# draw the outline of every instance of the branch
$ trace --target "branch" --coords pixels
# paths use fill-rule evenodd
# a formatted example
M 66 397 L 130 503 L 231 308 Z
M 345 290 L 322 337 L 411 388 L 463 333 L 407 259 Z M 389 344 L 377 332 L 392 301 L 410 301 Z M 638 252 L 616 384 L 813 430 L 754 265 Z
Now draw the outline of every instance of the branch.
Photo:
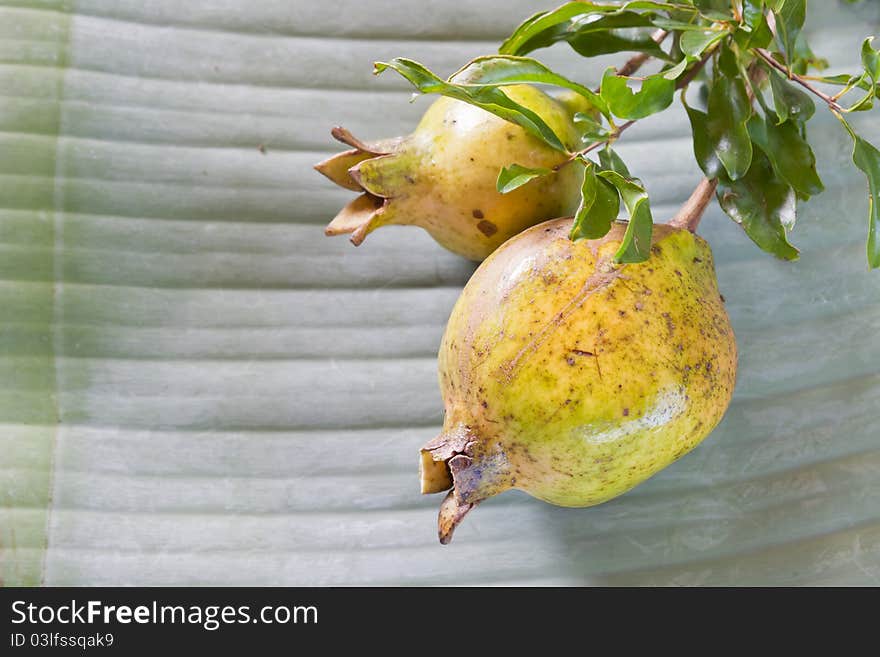
M 753 50 L 761 59 L 774 68 L 786 75 L 786 77 L 792 80 L 806 89 L 824 101 L 832 111 L 837 112 L 843 111 L 842 107 L 835 99 L 816 88 L 805 79 L 791 71 L 788 67 L 778 61 L 766 50 L 762 48 L 754 48 Z

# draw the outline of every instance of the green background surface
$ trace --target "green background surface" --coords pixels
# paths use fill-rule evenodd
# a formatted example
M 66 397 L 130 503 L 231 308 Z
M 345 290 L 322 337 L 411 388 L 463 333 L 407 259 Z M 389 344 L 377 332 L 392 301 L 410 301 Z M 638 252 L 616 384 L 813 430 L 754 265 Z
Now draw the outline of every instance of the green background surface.
M 327 131 L 337 123 L 368 139 L 407 133 L 430 100 L 408 103 L 408 86 L 393 75 L 371 76 L 371 61 L 410 55 L 446 76 L 471 56 L 492 52 L 517 21 L 552 2 L 232 0 L 0 0 L 0 579 L 4 585 L 163 584 L 880 584 L 880 274 L 865 270 L 866 198 L 865 178 L 850 164 L 850 139 L 821 107 L 810 125 L 827 191 L 803 207 L 793 238 L 804 254 L 798 263 L 782 263 L 760 252 L 715 205 L 700 228 L 715 250 L 718 275 L 739 341 L 740 377 L 732 406 L 720 427 L 693 453 L 625 496 L 591 510 L 556 509 L 514 491 L 484 504 L 463 525 L 449 548 L 436 543 L 436 498 L 418 495 L 417 448 L 436 434 L 443 419 L 434 359 L 446 318 L 473 265 L 441 250 L 418 228 L 383 228 L 357 250 L 343 238 L 324 239 L 321 228 L 350 196 L 313 172 L 310 165 L 338 149 Z M 670 215 L 697 181 L 686 117 L 676 108 L 636 126 L 622 140 L 619 151 L 648 187 L 658 221 Z M 813 0 L 808 28 L 815 50 L 831 59 L 833 72 L 856 69 L 861 37 L 880 31 L 880 7 L 872 0 L 858 7 Z M 539 56 L 580 82 L 595 83 L 614 56 L 585 64 L 561 46 Z M 867 138 L 880 143 L 880 120 L 863 114 L 856 125 Z

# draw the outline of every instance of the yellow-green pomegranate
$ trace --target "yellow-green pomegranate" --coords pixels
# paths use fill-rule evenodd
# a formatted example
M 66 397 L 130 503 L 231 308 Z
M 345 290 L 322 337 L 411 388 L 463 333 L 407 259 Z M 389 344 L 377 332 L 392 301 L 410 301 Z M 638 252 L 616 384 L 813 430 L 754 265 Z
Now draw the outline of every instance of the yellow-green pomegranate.
M 572 213 L 578 204 L 583 168 L 575 162 L 504 195 L 495 190 L 500 169 L 515 163 L 525 167 L 551 169 L 567 159 L 567 154 L 553 149 L 514 124 L 462 101 L 442 98 L 432 104 L 411 136 L 364 144 L 339 127 L 333 131 L 334 136 L 353 148 L 318 164 L 315 168 L 342 187 L 363 193 L 344 208 L 326 228 L 326 235 L 351 234 L 351 241 L 358 246 L 372 230 L 387 224 L 417 225 L 427 230 L 444 248 L 473 260 L 483 260 L 506 240 L 538 222 Z M 560 102 L 528 84 L 501 88 L 510 98 L 538 114 L 570 150 L 577 149 L 579 136 L 572 121 L 573 112 L 587 109 L 580 100 L 568 98 Z
M 580 507 L 598 504 L 624 493 L 691 450 L 707 436 L 723 416 L 732 395 L 736 372 L 736 343 L 716 282 L 709 244 L 688 230 L 670 225 L 655 225 L 650 260 L 639 264 L 614 264 L 613 258 L 626 226 L 617 222 L 601 240 L 570 242 L 571 219 L 558 219 L 535 226 L 507 242 L 478 268 L 452 311 L 439 354 L 439 373 L 446 413 L 443 432 L 421 450 L 421 483 L 424 494 L 452 489 L 440 507 L 440 542 L 448 542 L 456 525 L 475 504 L 512 487 L 559 506 Z

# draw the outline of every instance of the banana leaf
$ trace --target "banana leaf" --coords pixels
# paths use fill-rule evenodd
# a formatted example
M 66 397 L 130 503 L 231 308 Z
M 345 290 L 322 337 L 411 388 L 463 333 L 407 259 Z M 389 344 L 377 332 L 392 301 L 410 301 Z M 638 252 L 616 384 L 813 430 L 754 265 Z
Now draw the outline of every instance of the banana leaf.
M 0 581 L 3 585 L 728 584 L 880 584 L 880 280 L 864 264 L 865 179 L 849 164 L 850 139 L 826 113 L 810 122 L 827 191 L 803 207 L 794 238 L 803 255 L 795 264 L 766 257 L 715 206 L 700 227 L 714 248 L 718 275 L 739 341 L 741 377 L 727 418 L 699 449 L 630 493 L 594 509 L 557 509 L 514 491 L 480 506 L 447 549 L 436 544 L 436 499 L 418 495 L 418 448 L 437 433 L 443 416 L 434 360 L 446 318 L 473 266 L 445 252 L 416 228 L 383 228 L 357 250 L 343 238 L 325 239 L 321 228 L 351 196 L 318 176 L 310 166 L 337 150 L 328 129 L 338 123 L 367 140 L 408 133 L 431 99 L 410 103 L 405 81 L 371 75 L 371 62 L 406 54 L 448 75 L 470 57 L 493 52 L 519 19 L 559 3 L 522 0 L 423 2 L 282 0 L 1 0 L 0 5 Z M 649 190 L 658 221 L 669 216 L 698 180 L 686 116 L 677 109 L 630 130 L 618 148 Z M 814 48 L 842 67 L 857 65 L 857 44 L 880 24 L 876 3 L 853 7 L 816 1 L 807 28 Z M 565 48 L 542 51 L 543 61 L 584 84 L 595 84 L 612 55 L 586 67 Z M 880 125 L 868 115 L 857 125 L 866 139 L 880 140 Z

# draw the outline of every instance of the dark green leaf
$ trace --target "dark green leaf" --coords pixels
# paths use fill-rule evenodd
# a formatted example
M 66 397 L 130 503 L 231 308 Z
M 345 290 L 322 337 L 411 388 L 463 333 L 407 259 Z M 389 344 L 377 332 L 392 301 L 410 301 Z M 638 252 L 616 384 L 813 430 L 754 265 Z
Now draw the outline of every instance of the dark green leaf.
M 776 176 L 769 162 L 763 154 L 757 153 L 747 174 L 739 180 L 732 182 L 721 176 L 716 193 L 722 208 L 735 221 L 741 225 L 749 237 L 763 250 L 785 260 L 797 259 L 799 251 L 788 242 L 785 227 L 794 224 L 796 213 L 796 194 L 790 186 Z
M 643 187 L 635 181 L 627 178 L 614 171 L 600 171 L 597 175 L 612 184 L 619 192 L 629 213 L 629 221 L 621 244 L 614 256 L 615 262 L 624 263 L 636 263 L 643 262 L 648 259 L 650 252 L 653 223 L 648 196 Z
M 668 56 L 650 36 L 632 35 L 626 32 L 621 33 L 611 32 L 601 32 L 599 33 L 575 34 L 566 40 L 575 51 L 584 57 L 594 57 L 599 55 L 623 52 L 642 52 L 656 58 L 666 60 Z
M 531 40 L 536 38 L 544 32 L 562 24 L 568 23 L 572 18 L 589 13 L 591 3 L 577 2 L 569 2 L 553 10 L 540 12 L 532 16 L 517 27 L 508 39 L 504 41 L 499 49 L 499 54 L 509 54 L 514 55 L 530 52 L 522 47 Z
M 778 9 L 773 10 L 776 18 L 777 39 L 788 62 L 795 61 L 795 44 L 806 19 L 806 0 L 785 0 Z
M 486 87 L 525 83 L 540 83 L 553 85 L 572 90 L 587 99 L 591 105 L 604 114 L 608 114 L 608 109 L 601 97 L 589 88 L 574 82 L 556 73 L 533 58 L 498 55 L 478 57 L 470 62 L 450 77 L 449 83 L 471 87 Z
M 722 165 L 715 151 L 707 131 L 707 124 L 708 118 L 706 113 L 688 106 L 683 96 L 682 98 L 692 127 L 694 156 L 707 178 L 712 179 L 718 177 L 722 170 Z
M 572 33 L 588 24 L 582 23 L 585 17 L 593 15 L 615 14 L 620 15 L 624 13 L 630 14 L 627 18 L 619 19 L 620 24 L 610 21 L 592 31 L 612 29 L 614 27 L 634 27 L 631 22 L 645 19 L 633 17 L 633 9 L 660 10 L 669 10 L 681 8 L 673 3 L 642 1 L 633 1 L 621 4 L 586 2 L 569 2 L 555 9 L 538 13 L 523 22 L 501 46 L 499 50 L 500 54 L 524 54 L 540 47 L 545 47 L 563 39 L 566 33 Z
M 817 173 L 815 157 L 810 147 L 801 135 L 795 123 L 789 120 L 779 125 L 758 116 L 753 116 L 748 123 L 749 133 L 754 143 L 760 148 L 770 161 L 778 176 L 790 185 L 802 199 L 806 199 L 823 191 L 824 187 Z
M 581 202 L 576 212 L 570 236 L 571 240 L 584 239 L 597 239 L 603 237 L 608 231 L 619 212 L 620 198 L 617 189 L 605 180 L 597 176 L 593 164 L 588 164 L 585 169 L 581 193 Z
M 640 90 L 634 93 L 628 86 L 628 78 L 617 76 L 612 68 L 608 68 L 604 74 L 601 86 L 601 95 L 613 115 L 627 119 L 640 119 L 663 110 L 671 104 L 675 88 L 675 82 L 660 74 L 647 77 L 642 81 Z
M 737 180 L 748 171 L 752 158 L 752 147 L 746 124 L 752 112 L 751 105 L 743 82 L 740 78 L 721 75 L 710 88 L 708 100 L 708 116 L 706 124 L 706 131 L 711 145 L 731 180 Z
M 717 60 L 718 71 L 722 74 L 730 78 L 737 78 L 740 74 L 738 58 L 732 47 L 728 44 L 724 44 L 721 48 Z
M 626 165 L 616 152 L 609 145 L 598 152 L 599 160 L 599 169 L 602 171 L 613 171 L 627 178 L 631 178 L 631 175 Z
M 496 182 L 496 188 L 499 193 L 505 194 L 518 188 L 532 180 L 539 177 L 550 174 L 552 171 L 546 168 L 530 168 L 515 164 L 502 168 Z
M 790 119 L 798 121 L 807 121 L 812 117 L 815 111 L 815 106 L 811 98 L 804 92 L 798 89 L 774 69 L 768 72 L 775 110 L 778 118 L 778 123 L 782 123 Z
M 436 93 L 472 104 L 518 125 L 553 148 L 567 153 L 565 145 L 546 123 L 534 112 L 515 102 L 505 95 L 501 89 L 494 87 L 470 87 L 448 83 L 417 62 L 402 58 L 395 58 L 390 63 L 375 62 L 375 73 L 378 74 L 389 68 L 396 71 L 408 80 L 422 93 Z
M 869 187 L 869 230 L 867 244 L 867 255 L 870 268 L 880 268 L 880 151 L 868 142 L 852 133 L 854 140 L 853 160 L 857 167 L 864 172 L 867 178 Z
M 746 0 L 743 4 L 743 12 L 744 24 L 737 29 L 734 38 L 741 49 L 746 50 L 753 48 L 766 48 L 772 40 L 773 35 L 766 18 L 764 5 L 761 0 Z
M 547 47 L 561 41 L 570 41 L 574 39 L 582 39 L 600 37 L 599 33 L 603 32 L 608 33 L 612 30 L 651 27 L 653 23 L 649 16 L 633 12 L 625 11 L 617 13 L 604 15 L 587 23 L 583 23 L 579 17 L 545 30 L 539 33 L 519 46 L 516 54 L 524 54 L 540 48 Z

